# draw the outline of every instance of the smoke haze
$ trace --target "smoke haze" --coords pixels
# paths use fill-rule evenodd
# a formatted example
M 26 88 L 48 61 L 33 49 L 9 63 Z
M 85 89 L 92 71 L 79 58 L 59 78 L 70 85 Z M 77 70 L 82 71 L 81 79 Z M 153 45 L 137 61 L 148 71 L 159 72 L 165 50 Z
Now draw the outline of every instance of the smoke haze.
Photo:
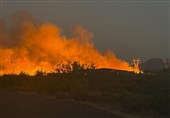
M 1 18 L 1 23 L 2 29 L 1 33 L 2 37 L 0 51 L 1 49 L 2 60 L 0 63 L 0 74 L 9 73 L 19 73 L 23 71 L 30 74 L 34 74 L 36 70 L 41 70 L 47 72 L 53 72 L 58 64 L 62 63 L 78 61 L 81 64 L 85 64 L 87 68 L 93 62 L 97 68 L 110 68 L 124 70 L 132 71 L 133 70 L 128 63 L 116 57 L 115 54 L 110 51 L 102 55 L 98 50 L 96 50 L 94 44 L 93 46 L 92 39 L 93 35 L 91 32 L 79 25 L 75 26 L 71 31 L 71 36 L 67 37 L 62 34 L 62 29 L 54 24 L 48 23 L 43 23 L 36 20 L 28 13 L 23 12 L 18 14 L 13 15 L 12 18 L 3 20 Z

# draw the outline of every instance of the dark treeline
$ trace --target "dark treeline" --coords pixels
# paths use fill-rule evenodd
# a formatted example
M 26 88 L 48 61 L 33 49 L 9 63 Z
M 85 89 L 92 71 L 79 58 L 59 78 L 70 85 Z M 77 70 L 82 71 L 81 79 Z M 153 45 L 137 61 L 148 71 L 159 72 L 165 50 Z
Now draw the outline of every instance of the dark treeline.
M 168 111 L 170 110 L 169 106 L 170 84 L 170 70 L 164 70 L 159 72 L 153 73 L 136 74 L 132 72 L 114 70 L 110 69 L 97 69 L 91 68 L 89 69 L 78 69 L 74 71 L 67 73 L 44 73 L 40 71 L 37 71 L 35 76 L 31 76 L 23 72 L 18 75 L 11 74 L 7 74 L 0 77 L 0 81 L 1 85 L 0 88 L 4 90 L 28 92 L 35 92 L 40 94 L 51 95 L 55 96 L 57 100 L 58 99 L 72 99 L 82 101 L 92 102 L 97 104 L 101 104 L 112 105 L 114 109 L 127 113 L 131 114 L 139 114 L 142 116 L 159 116 L 168 117 Z

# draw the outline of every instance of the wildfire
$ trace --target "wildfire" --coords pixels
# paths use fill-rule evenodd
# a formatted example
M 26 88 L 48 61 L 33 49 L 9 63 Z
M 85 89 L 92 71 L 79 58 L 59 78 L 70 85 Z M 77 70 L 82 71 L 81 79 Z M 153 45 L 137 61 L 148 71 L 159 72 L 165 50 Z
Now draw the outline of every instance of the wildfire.
M 58 64 L 65 62 L 72 62 L 76 61 L 81 64 L 85 64 L 88 68 L 93 62 L 96 68 L 109 68 L 121 70 L 133 71 L 138 72 L 138 69 L 134 69 L 130 67 L 128 63 L 116 57 L 115 54 L 110 51 L 102 55 L 94 46 L 92 42 L 92 33 L 85 29 L 80 26 L 76 26 L 73 31 L 71 36 L 68 38 L 62 34 L 62 29 L 57 26 L 53 24 L 47 23 L 37 23 L 33 20 L 24 20 L 7 27 L 3 26 L 2 28 L 2 23 L 0 24 L 1 28 L 1 39 L 0 56 L 1 54 L 0 61 L 0 75 L 7 73 L 14 73 L 18 74 L 22 71 L 32 75 L 38 70 L 41 70 L 47 72 L 54 72 Z

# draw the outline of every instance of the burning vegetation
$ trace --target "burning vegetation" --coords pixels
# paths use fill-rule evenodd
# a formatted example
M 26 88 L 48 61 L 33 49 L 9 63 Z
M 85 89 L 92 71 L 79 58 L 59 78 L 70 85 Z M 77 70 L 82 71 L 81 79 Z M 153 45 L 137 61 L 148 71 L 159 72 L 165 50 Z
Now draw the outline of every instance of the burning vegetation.
M 113 52 L 109 51 L 102 55 L 95 47 L 92 42 L 93 34 L 86 29 L 80 26 L 76 26 L 72 31 L 72 35 L 69 37 L 64 36 L 60 27 L 54 24 L 48 23 L 43 23 L 35 21 L 32 17 L 27 14 L 21 14 L 11 18 L 11 20 L 1 20 L 0 27 L 1 25 L 1 40 L 0 45 L 1 43 L 0 50 L 1 57 L 0 66 L 0 75 L 7 74 L 11 73 L 18 74 L 23 71 L 31 75 L 35 74 L 36 70 L 40 70 L 44 72 L 56 72 L 56 69 L 59 69 L 60 72 L 62 72 L 63 64 L 64 66 L 68 65 L 68 69 L 72 70 L 72 66 L 71 66 L 74 62 L 78 62 L 85 69 L 91 67 L 92 65 L 96 68 L 107 68 L 137 72 L 140 71 L 129 66 L 129 63 L 117 58 Z M 63 71 L 66 72 L 70 70 L 65 71 L 67 70 Z

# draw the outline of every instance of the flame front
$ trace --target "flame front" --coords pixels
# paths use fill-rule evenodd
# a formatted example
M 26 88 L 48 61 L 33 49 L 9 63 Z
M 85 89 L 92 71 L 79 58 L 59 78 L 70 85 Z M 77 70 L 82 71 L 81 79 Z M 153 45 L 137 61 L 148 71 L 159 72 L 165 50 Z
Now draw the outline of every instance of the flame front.
M 96 68 L 109 68 L 121 70 L 134 71 L 138 71 L 129 66 L 130 65 L 126 62 L 117 58 L 114 53 L 109 51 L 105 54 L 101 54 L 94 46 L 91 40 L 93 35 L 87 30 L 79 26 L 75 27 L 73 31 L 73 36 L 68 38 L 62 34 L 61 29 L 57 26 L 53 24 L 46 23 L 42 23 L 36 24 L 31 21 L 23 21 L 18 25 L 7 31 L 3 31 L 1 28 L 1 43 L 0 52 L 1 56 L 0 65 L 0 75 L 9 73 L 13 73 L 17 74 L 22 71 L 32 75 L 38 70 L 41 70 L 47 72 L 54 72 L 56 67 L 59 63 L 64 62 L 70 61 L 71 62 L 76 61 L 82 64 L 87 64 L 88 67 L 91 63 L 95 63 Z M 12 42 L 6 42 L 10 40 Z

